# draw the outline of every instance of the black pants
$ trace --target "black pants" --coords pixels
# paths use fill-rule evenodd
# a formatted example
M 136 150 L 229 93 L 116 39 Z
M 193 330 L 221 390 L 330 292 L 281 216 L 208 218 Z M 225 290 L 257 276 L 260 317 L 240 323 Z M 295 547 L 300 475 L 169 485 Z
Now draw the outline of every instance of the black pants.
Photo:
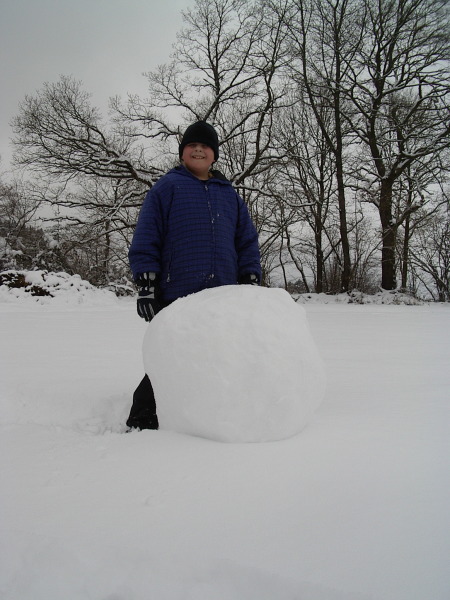
M 133 394 L 133 403 L 131 408 L 129 417 L 126 423 L 128 427 L 142 429 L 158 429 L 158 418 L 156 414 L 156 404 L 153 389 L 149 378 L 146 374 Z
M 146 374 L 136 389 L 133 395 L 133 403 L 131 408 L 129 417 L 126 423 L 128 427 L 143 429 L 158 429 L 159 425 L 156 413 L 156 405 L 155 398 L 151 382 L 147 374 Z M 171 303 L 158 298 L 162 310 Z

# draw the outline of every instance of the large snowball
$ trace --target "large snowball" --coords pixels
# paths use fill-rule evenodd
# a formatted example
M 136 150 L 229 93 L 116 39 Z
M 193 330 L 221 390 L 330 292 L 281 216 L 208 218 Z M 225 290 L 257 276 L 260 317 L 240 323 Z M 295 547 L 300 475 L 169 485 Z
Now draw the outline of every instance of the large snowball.
M 308 328 L 305 311 L 284 290 L 242 285 L 210 289 L 178 300 L 158 314 L 151 322 L 144 338 L 144 365 L 154 387 L 160 428 L 227 442 L 262 442 L 284 439 L 300 432 L 309 421 L 313 412 L 322 400 L 325 388 L 325 376 L 317 350 Z

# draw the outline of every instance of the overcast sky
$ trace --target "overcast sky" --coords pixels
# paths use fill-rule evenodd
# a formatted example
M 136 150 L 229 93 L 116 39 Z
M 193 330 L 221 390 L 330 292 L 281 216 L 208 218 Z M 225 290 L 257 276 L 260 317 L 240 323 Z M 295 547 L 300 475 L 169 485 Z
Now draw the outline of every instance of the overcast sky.
M 144 95 L 146 91 L 146 82 L 143 73 L 168 60 L 176 34 L 182 25 L 181 9 L 194 5 L 194 0 L 0 0 L 0 154 L 2 158 L 0 170 L 4 171 L 8 168 L 11 155 L 9 142 L 12 132 L 9 124 L 24 96 L 36 92 L 46 82 L 56 82 L 61 75 L 70 75 L 83 82 L 84 89 L 93 94 L 92 103 L 104 110 L 107 106 L 109 97 L 117 94 L 123 96 L 128 92 Z

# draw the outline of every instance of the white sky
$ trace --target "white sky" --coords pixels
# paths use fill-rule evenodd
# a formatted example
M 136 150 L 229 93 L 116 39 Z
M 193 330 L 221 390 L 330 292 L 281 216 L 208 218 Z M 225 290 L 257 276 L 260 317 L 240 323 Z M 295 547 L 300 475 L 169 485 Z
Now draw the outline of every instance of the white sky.
M 33 94 L 46 82 L 56 82 L 61 75 L 70 75 L 83 82 L 83 88 L 92 94 L 92 103 L 106 112 L 109 97 L 117 94 L 125 97 L 128 92 L 145 95 L 147 87 L 143 73 L 168 60 L 176 34 L 182 26 L 181 10 L 194 5 L 194 0 L 0 0 L 0 155 L 2 159 L 0 171 L 5 171 L 9 166 L 11 151 L 9 140 L 13 134 L 9 122 L 17 113 L 19 104 L 26 94 Z

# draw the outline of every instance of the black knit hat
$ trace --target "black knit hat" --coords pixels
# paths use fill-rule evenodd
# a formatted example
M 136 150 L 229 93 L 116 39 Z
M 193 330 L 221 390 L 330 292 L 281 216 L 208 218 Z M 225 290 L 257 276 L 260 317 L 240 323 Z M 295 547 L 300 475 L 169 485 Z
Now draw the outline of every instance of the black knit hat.
M 200 143 L 209 146 L 214 152 L 214 158 L 217 162 L 219 155 L 219 145 L 218 136 L 215 130 L 211 125 L 204 121 L 198 121 L 187 128 L 184 134 L 181 142 L 179 146 L 179 157 L 181 158 L 184 149 L 187 144 L 194 143 Z

